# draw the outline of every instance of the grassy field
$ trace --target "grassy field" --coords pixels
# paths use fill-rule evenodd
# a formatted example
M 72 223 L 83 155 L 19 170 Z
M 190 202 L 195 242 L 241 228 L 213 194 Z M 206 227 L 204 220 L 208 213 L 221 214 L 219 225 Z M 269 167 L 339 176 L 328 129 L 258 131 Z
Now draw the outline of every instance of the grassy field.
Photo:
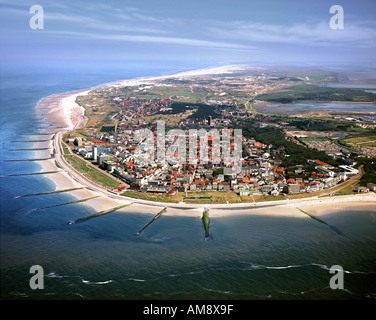
M 187 192 L 187 197 L 210 197 L 210 199 L 183 199 L 186 197 L 186 193 L 182 192 L 174 195 L 170 195 L 163 193 L 159 194 L 155 194 L 141 193 L 134 191 L 126 191 L 121 195 L 132 197 L 139 199 L 155 201 L 162 202 L 167 202 L 176 203 L 183 202 L 189 204 L 215 204 L 238 203 L 245 202 L 236 193 L 232 192 L 221 192 L 217 191 L 209 192 Z
M 234 192 L 228 192 L 213 191 L 209 192 L 188 192 L 187 195 L 189 197 L 197 196 L 204 197 L 210 197 L 210 199 L 190 199 L 184 200 L 185 203 L 204 204 L 215 204 L 238 203 L 242 202 L 242 199 Z
M 69 147 L 64 143 L 62 143 L 62 147 L 64 155 L 69 155 L 70 154 Z
M 177 203 L 183 201 L 184 193 L 178 193 L 172 196 L 165 193 L 156 194 L 142 193 L 135 191 L 127 191 L 123 193 L 122 194 L 122 195 L 138 199 L 154 201 L 160 202 L 164 202 Z
M 351 145 L 357 147 L 376 147 L 376 134 L 372 135 L 365 136 L 355 137 L 343 139 L 343 142 L 349 145 Z
M 85 110 L 85 116 L 89 118 L 88 123 L 87 121 L 86 127 L 93 127 L 99 129 L 103 127 L 109 126 L 113 126 L 113 121 L 111 121 L 110 116 L 120 111 L 116 104 L 112 101 L 108 99 L 99 96 L 93 95 L 87 95 L 85 96 L 78 96 L 76 99 L 76 103 L 83 107 Z
M 287 103 L 291 103 L 295 101 L 303 100 L 308 101 L 340 101 L 363 102 L 376 102 L 376 94 L 365 92 L 361 90 L 342 88 L 338 88 L 320 87 L 313 85 L 302 84 L 292 86 L 282 91 L 264 94 L 261 94 L 255 97 L 255 99 L 265 101 Z
M 68 163 L 74 168 L 88 178 L 93 181 L 96 182 L 105 187 L 115 188 L 120 186 L 120 184 L 117 180 L 113 179 L 102 172 L 101 171 L 101 170 L 89 165 L 82 159 L 74 155 L 64 155 L 65 158 Z
M 134 191 L 125 191 L 122 195 L 131 197 L 139 199 L 155 201 L 162 202 L 167 202 L 176 203 L 183 202 L 189 204 L 220 204 L 243 203 L 247 203 L 269 201 L 286 200 L 286 197 L 282 195 L 278 196 L 267 196 L 261 195 L 253 196 L 240 196 L 234 192 L 222 192 L 218 191 L 202 192 L 187 192 L 187 196 L 188 197 L 210 197 L 210 199 L 184 199 L 186 195 L 184 192 L 176 194 L 172 196 L 164 193 L 160 194 L 155 194 L 141 193 Z

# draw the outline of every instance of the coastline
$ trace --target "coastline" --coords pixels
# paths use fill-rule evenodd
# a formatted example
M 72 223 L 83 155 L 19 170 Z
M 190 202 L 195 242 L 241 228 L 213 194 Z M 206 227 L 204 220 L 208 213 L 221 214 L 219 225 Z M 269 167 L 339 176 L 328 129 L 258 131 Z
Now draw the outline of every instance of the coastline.
M 53 155 L 52 159 L 40 161 L 41 171 L 60 171 L 45 176 L 55 184 L 55 190 L 80 187 L 84 189 L 69 191 L 69 194 L 79 200 L 92 197 L 97 197 L 81 203 L 97 211 L 106 210 L 124 204 L 132 203 L 132 205 L 119 211 L 155 214 L 163 207 L 167 207 L 166 216 L 182 216 L 201 217 L 204 208 L 209 208 L 211 217 L 222 217 L 257 214 L 275 216 L 301 217 L 309 218 L 296 208 L 300 208 L 319 215 L 356 208 L 360 208 L 367 211 L 376 212 L 376 194 L 372 193 L 361 195 L 353 195 L 278 201 L 273 201 L 253 203 L 225 204 L 200 204 L 166 203 L 142 200 L 111 194 L 105 189 L 100 190 L 99 186 L 93 189 L 93 184 L 89 185 L 89 181 L 85 181 L 80 173 L 68 172 L 63 156 L 59 154 L 61 134 L 64 131 L 70 131 L 85 124 L 84 109 L 75 102 L 77 96 L 87 94 L 99 86 L 92 88 L 52 95 L 41 99 L 36 106 L 36 112 L 45 119 L 46 129 L 50 128 L 54 130 L 49 137 L 49 147 Z M 228 66 L 184 72 L 173 75 L 126 80 L 109 83 L 100 87 L 105 87 L 129 85 L 134 85 L 154 80 L 172 77 L 180 77 L 213 73 L 223 73 L 228 72 L 235 66 Z

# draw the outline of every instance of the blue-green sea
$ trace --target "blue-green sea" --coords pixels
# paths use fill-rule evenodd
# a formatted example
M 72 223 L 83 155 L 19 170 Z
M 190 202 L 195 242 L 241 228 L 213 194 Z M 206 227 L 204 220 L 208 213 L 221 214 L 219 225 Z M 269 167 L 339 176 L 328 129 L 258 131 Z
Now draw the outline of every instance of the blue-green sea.
M 327 226 L 312 219 L 254 215 L 211 218 L 211 239 L 206 241 L 201 219 L 193 217 L 161 216 L 138 236 L 137 232 L 152 218 L 152 214 L 132 212 L 132 206 L 80 223 L 69 225 L 68 222 L 95 213 L 95 209 L 79 204 L 70 204 L 37 211 L 33 209 L 74 201 L 73 195 L 62 193 L 25 197 L 19 195 L 55 190 L 54 184 L 43 175 L 8 176 L 12 174 L 38 172 L 41 168 L 38 162 L 9 162 L 5 160 L 35 158 L 34 151 L 9 151 L 15 148 L 30 148 L 30 143 L 10 142 L 22 139 L 18 134 L 43 131 L 40 119 L 35 112 L 35 106 L 41 98 L 52 94 L 95 86 L 106 82 L 143 76 L 153 76 L 184 70 L 169 65 L 162 68 L 140 66 L 132 68 L 87 71 L 83 69 L 2 70 L 0 98 L 1 118 L 1 190 L 0 243 L 1 299 L 133 299 L 143 300 L 172 299 L 321 299 L 376 299 L 376 208 L 372 211 L 352 210 L 325 215 L 323 219 L 343 233 L 339 235 Z M 29 285 L 30 276 L 29 270 L 32 265 L 41 265 L 44 271 L 44 289 L 32 290 Z M 333 275 L 329 271 L 334 264 L 344 268 L 344 289 L 331 290 L 329 282 Z

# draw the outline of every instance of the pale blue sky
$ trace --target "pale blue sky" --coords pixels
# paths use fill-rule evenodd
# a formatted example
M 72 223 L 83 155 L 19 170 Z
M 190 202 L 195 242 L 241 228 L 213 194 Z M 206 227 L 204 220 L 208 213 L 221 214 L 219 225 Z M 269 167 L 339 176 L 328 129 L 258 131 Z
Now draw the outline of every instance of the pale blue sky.
M 282 1 L 278 0 L 249 1 L 233 0 L 192 0 L 188 1 L 152 0 L 125 1 L 113 0 L 102 1 L 66 0 L 0 0 L 0 19 L 2 27 L 0 56 L 3 61 L 45 61 L 73 63 L 84 60 L 98 62 L 130 60 L 163 62 L 168 61 L 196 61 L 208 65 L 242 63 L 278 63 L 311 64 L 350 64 L 355 63 L 376 67 L 376 1 L 372 0 L 345 1 L 309 0 Z M 329 26 L 330 16 L 329 7 L 339 3 L 344 9 L 344 18 L 345 28 L 341 30 L 332 30 Z M 36 3 L 44 8 L 44 30 L 32 30 L 28 23 L 33 14 L 29 14 L 30 7 Z

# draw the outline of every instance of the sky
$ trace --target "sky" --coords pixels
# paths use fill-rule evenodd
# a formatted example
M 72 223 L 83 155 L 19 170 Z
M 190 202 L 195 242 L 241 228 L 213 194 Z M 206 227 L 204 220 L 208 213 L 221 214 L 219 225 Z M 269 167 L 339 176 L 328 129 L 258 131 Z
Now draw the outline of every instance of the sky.
M 122 1 L 118 0 L 97 1 L 75 0 L 0 0 L 1 47 L 0 54 L 1 65 L 40 63 L 63 64 L 75 65 L 84 62 L 88 65 L 108 64 L 128 61 L 157 63 L 196 64 L 210 66 L 232 64 L 279 64 L 310 65 L 359 65 L 376 68 L 376 0 L 293 0 L 264 0 L 260 1 L 244 0 L 191 0 L 187 1 L 153 0 Z M 336 14 L 329 12 L 331 5 L 340 5 L 344 11 L 343 29 L 331 29 L 330 20 Z M 32 29 L 29 24 L 34 14 L 29 11 L 33 5 L 39 5 L 43 10 L 43 29 Z

